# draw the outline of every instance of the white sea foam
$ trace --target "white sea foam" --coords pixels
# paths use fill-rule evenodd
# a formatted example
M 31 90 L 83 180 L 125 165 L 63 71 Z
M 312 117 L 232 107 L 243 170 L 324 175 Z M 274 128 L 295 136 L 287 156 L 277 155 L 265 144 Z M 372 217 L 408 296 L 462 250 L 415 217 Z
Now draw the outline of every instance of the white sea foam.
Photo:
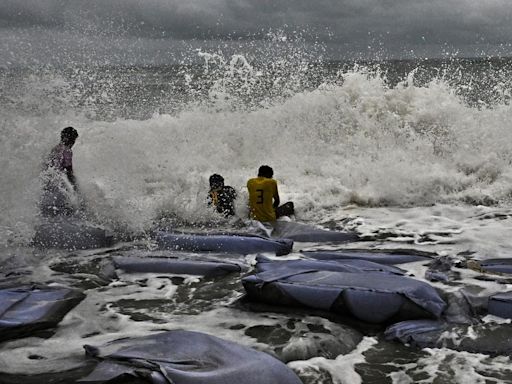
M 298 372 L 301 372 L 308 368 L 316 368 L 324 370 L 330 373 L 334 384 L 358 384 L 362 383 L 361 376 L 355 371 L 355 365 L 365 362 L 364 352 L 365 352 L 378 342 L 376 339 L 369 337 L 364 337 L 355 350 L 346 355 L 341 355 L 332 360 L 321 357 L 317 357 L 304 361 L 295 361 L 288 364 L 292 369 Z
M 2 216 L 0 224 L 3 240 L 21 234 L 28 237 L 33 226 L 39 187 L 37 177 L 42 157 L 58 139 L 59 130 L 66 125 L 74 125 L 81 133 L 74 150 L 75 171 L 88 204 L 100 219 L 131 230 L 146 229 L 157 216 L 168 213 L 193 222 L 211 217 L 204 204 L 208 176 L 214 172 L 223 174 L 227 183 L 235 187 L 241 196 L 238 208 L 243 213 L 246 180 L 256 174 L 258 166 L 264 163 L 273 166 L 284 200 L 295 200 L 298 218 L 314 221 L 353 202 L 364 205 L 419 206 L 441 203 L 481 202 L 492 201 L 508 205 L 512 178 L 512 134 L 505 123 L 512 118 L 512 108 L 505 104 L 486 109 L 470 107 L 441 79 L 420 88 L 407 81 L 390 89 L 381 77 L 369 75 L 363 68 L 340 75 L 338 83 L 326 84 L 315 89 L 298 91 L 287 99 L 267 106 L 245 110 L 233 109 L 229 99 L 212 96 L 214 104 L 192 104 L 177 114 L 156 114 L 144 121 L 119 118 L 114 121 L 91 120 L 80 111 L 69 110 L 16 116 L 11 108 L 2 124 Z M 449 230 L 461 231 L 455 221 Z M 53 80 L 51 87 L 59 87 L 59 81 Z M 32 103 L 50 101 L 31 99 Z
M 482 354 L 475 354 L 467 352 L 459 352 L 447 349 L 432 349 L 428 348 L 423 350 L 430 355 L 419 359 L 416 365 L 404 367 L 405 369 L 390 374 L 394 384 L 409 383 L 434 383 L 439 380 L 446 379 L 451 383 L 500 383 L 504 381 L 496 378 L 501 373 L 506 374 L 510 374 L 510 358 L 503 356 L 493 358 Z
M 285 72 L 291 61 L 274 60 L 271 77 L 240 54 L 231 57 L 201 52 L 209 67 L 176 71 L 180 91 L 170 96 L 168 102 L 155 106 L 147 99 L 126 100 L 109 90 L 140 83 L 157 87 L 162 80 L 144 83 L 149 70 L 139 68 L 124 76 L 101 79 L 101 71 L 74 69 L 71 80 L 51 71 L 38 75 L 22 75 L 16 87 L 2 86 L 0 92 L 0 180 L 0 244 L 7 247 L 0 252 L 1 270 L 21 266 L 30 272 L 32 281 L 46 282 L 66 280 L 50 269 L 48 263 L 70 255 L 53 251 L 51 255 L 26 247 L 37 222 L 37 202 L 40 192 L 38 177 L 42 159 L 58 140 L 60 129 L 73 124 L 81 134 L 74 148 L 74 165 L 80 188 L 95 219 L 120 231 L 140 232 L 150 228 L 157 217 L 170 216 L 195 224 L 219 219 L 205 205 L 209 174 L 220 172 L 239 194 L 237 209 L 240 217 L 246 217 L 246 182 L 262 163 L 273 166 L 283 201 L 294 200 L 299 220 L 356 230 L 370 241 L 347 246 L 391 249 L 410 248 L 461 258 L 510 257 L 512 249 L 510 237 L 512 182 L 512 108 L 505 98 L 490 105 L 463 99 L 456 87 L 441 75 L 419 86 L 414 73 L 396 86 L 389 87 L 385 74 L 360 66 L 311 86 L 303 80 L 316 69 L 297 56 L 296 77 Z M 170 314 L 169 308 L 139 305 L 129 309 L 135 317 L 151 316 L 152 321 L 138 321 L 123 312 L 118 300 L 172 302 L 178 289 L 169 278 L 153 274 L 120 274 L 121 280 L 106 287 L 87 290 L 87 297 L 63 319 L 50 339 L 29 337 L 2 343 L 0 362 L 5 372 L 31 374 L 67 370 L 84 362 L 82 344 L 99 345 L 118 338 L 143 336 L 158 330 L 182 328 L 204 332 L 265 350 L 266 344 L 240 331 L 238 327 L 285 325 L 288 316 L 240 311 L 222 306 L 237 296 L 230 295 L 217 307 L 192 315 Z M 426 349 L 427 355 L 390 374 L 393 383 L 430 383 L 447 378 L 451 382 L 496 382 L 501 373 L 510 373 L 510 359 L 442 349 Z M 355 366 L 366 362 L 365 354 L 376 345 L 377 339 L 366 337 L 352 353 L 331 360 L 320 357 L 288 364 L 298 372 L 309 368 L 328 372 L 336 383 L 357 383 L 363 381 Z M 507 289 L 503 284 L 475 279 L 477 271 L 458 269 L 462 282 L 480 287 L 482 295 Z M 426 265 L 420 262 L 401 266 L 420 280 L 424 280 Z M 135 113 L 110 113 L 109 106 L 115 111 L 136 107 L 144 110 L 141 118 Z M 205 91 L 197 86 L 200 76 L 212 81 Z M 432 283 L 447 292 L 461 287 Z M 189 276 L 182 284 L 193 286 L 199 278 Z M 494 323 L 510 322 L 487 316 L 483 321 Z M 263 96 L 258 98 L 258 85 L 264 83 Z M 2 84 L 10 84 L 11 77 L 1 77 Z M 77 254 L 77 259 L 89 256 L 86 252 Z M 459 334 L 444 335 L 457 340 Z

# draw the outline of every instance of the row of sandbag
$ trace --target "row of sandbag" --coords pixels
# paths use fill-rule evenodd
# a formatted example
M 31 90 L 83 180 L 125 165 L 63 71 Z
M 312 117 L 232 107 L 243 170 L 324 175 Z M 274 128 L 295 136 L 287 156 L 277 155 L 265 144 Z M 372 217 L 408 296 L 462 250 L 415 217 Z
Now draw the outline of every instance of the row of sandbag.
M 268 355 L 243 346 L 202 333 L 185 331 L 170 331 L 142 338 L 128 339 L 102 347 L 85 346 L 86 354 L 102 361 L 93 372 L 80 381 L 100 383 L 129 377 L 142 379 L 155 383 L 209 383 L 244 382 L 248 384 L 297 384 L 301 381 L 288 367 L 278 360 Z M 39 331 L 57 326 L 64 316 L 86 296 L 78 290 L 60 286 L 22 285 L 0 289 L 0 341 L 31 335 Z M 160 248 L 198 252 L 214 252 L 242 254 L 269 252 L 279 255 L 291 253 L 293 245 L 293 239 L 272 239 L 244 234 L 184 234 L 165 232 L 157 232 L 155 239 Z M 101 275 L 114 278 L 115 268 L 130 272 L 148 272 L 213 276 L 243 271 L 244 263 L 215 259 L 210 255 L 207 259 L 158 257 L 120 256 L 112 258 L 111 268 L 102 268 Z M 82 249 L 110 246 L 114 239 L 101 229 L 65 221 L 53 222 L 39 227 L 34 238 L 34 245 L 53 248 Z M 334 239 L 330 234 L 327 238 Z
M 244 286 L 252 299 L 276 305 L 300 306 L 352 316 L 364 322 L 390 324 L 384 334 L 386 338 L 421 347 L 447 347 L 452 349 L 496 355 L 509 355 L 512 351 L 510 343 L 512 331 L 506 320 L 486 323 L 481 320 L 486 314 L 512 320 L 512 292 L 501 292 L 488 295 L 481 295 L 463 287 L 454 292 L 446 292 L 441 295 L 430 284 L 405 276 L 406 272 L 393 265 L 405 262 L 420 261 L 424 256 L 391 254 L 381 254 L 345 251 L 341 252 L 303 252 L 309 257 L 318 260 L 303 260 L 273 261 L 260 257 L 256 266 L 257 273 L 243 279 Z M 512 260 L 508 259 L 485 260 L 479 263 L 483 273 L 499 271 L 501 275 L 512 273 Z M 486 275 L 485 279 L 491 279 L 493 275 Z M 428 268 L 430 273 L 434 272 L 434 268 Z M 383 264 L 370 261 L 377 260 Z
M 183 330 L 174 330 L 137 338 L 127 337 L 100 347 L 84 345 L 86 355 L 100 361 L 90 374 L 78 381 L 89 383 L 105 383 L 118 380 L 139 380 L 156 384 L 169 383 L 179 383 L 198 384 L 206 382 L 213 384 L 218 384 L 243 382 L 249 384 L 297 384 L 302 383 L 294 372 L 283 363 L 270 355 L 208 334 Z M 35 285 L 0 289 L 0 341 L 31 335 L 37 335 L 39 331 L 57 326 L 64 316 L 85 297 L 84 293 L 78 290 L 60 286 Z
M 83 293 L 71 289 L 52 287 L 43 288 L 41 285 L 13 287 L 0 291 L 0 340 L 15 337 L 23 333 L 23 329 L 35 330 L 57 324 L 65 313 L 83 298 Z M 216 252 L 220 255 L 229 254 L 243 255 L 265 252 L 281 255 L 291 253 L 293 246 L 293 239 L 271 238 L 248 234 L 227 233 L 176 233 L 164 231 L 156 231 L 154 240 L 160 249 L 179 251 L 202 252 Z M 149 272 L 211 276 L 216 276 L 232 272 L 241 272 L 244 267 L 243 263 L 214 259 L 210 254 L 209 258 L 200 260 L 160 257 L 118 257 L 114 258 L 111 270 L 104 273 L 108 277 L 113 277 L 113 269 L 117 268 L 132 272 Z M 70 218 L 56 218 L 43 223 L 39 226 L 34 237 L 34 244 L 42 247 L 79 249 L 101 247 L 111 245 L 114 238 L 104 230 Z M 321 241 L 345 241 L 357 238 L 355 234 L 343 232 L 333 232 L 314 228 L 303 224 L 282 222 L 278 227 L 278 233 L 297 239 L 306 240 L 315 239 Z M 25 320 L 21 320 L 20 313 L 27 313 Z
M 432 261 L 428 257 L 413 255 L 355 252 L 303 252 L 309 260 L 274 261 L 259 256 L 255 274 L 242 279 L 249 298 L 273 305 L 300 306 L 351 315 L 365 322 L 382 323 L 395 323 L 386 330 L 386 337 L 421 346 L 436 346 L 443 342 L 443 334 L 449 329 L 452 333 L 461 332 L 462 343 L 454 341 L 453 345 L 468 350 L 482 351 L 482 344 L 478 341 L 471 344 L 471 338 L 464 338 L 463 332 L 465 328 L 447 321 L 442 315 L 448 305 L 430 284 L 407 277 L 406 272 L 392 265 L 415 261 Z M 112 354 L 102 353 L 100 348 L 87 347 L 87 353 L 104 360 L 87 380 L 91 382 L 103 382 L 118 374 L 145 375 L 154 376 L 154 382 L 164 382 L 162 377 L 190 379 L 188 369 L 195 366 L 189 362 L 186 367 L 175 367 L 173 351 L 165 351 L 170 360 L 163 362 L 146 352 L 145 343 L 156 344 L 158 339 L 174 338 L 193 339 L 196 333 L 173 336 L 172 332 L 152 338 L 133 339 L 128 346 L 119 348 Z M 205 259 L 197 256 L 185 258 L 120 256 L 112 258 L 116 268 L 136 272 L 149 272 L 214 276 L 244 270 L 243 263 L 209 257 Z M 212 242 L 223 247 L 238 244 L 227 252 L 252 253 L 263 243 L 261 251 L 281 254 L 283 244 L 291 250 L 290 241 L 275 240 L 256 237 L 222 238 L 223 235 L 203 236 L 164 233 L 164 242 L 160 241 L 161 248 L 186 249 L 192 244 L 192 250 L 211 251 Z M 16 292 L 10 292 L 11 303 L 25 301 L 28 306 L 23 312 L 32 312 L 36 315 L 44 311 L 36 302 L 46 295 L 43 301 L 48 304 L 55 298 L 56 303 L 47 307 L 47 315 L 41 317 L 39 323 L 41 327 L 60 321 L 59 317 L 81 300 L 81 294 L 73 290 L 65 293 L 54 288 L 50 293 L 32 286 L 35 296 L 29 295 L 21 289 Z M 226 378 L 218 375 L 217 370 L 224 371 L 225 366 L 213 365 L 203 378 L 213 383 Z M 293 383 L 296 376 L 280 368 L 271 375 L 279 379 L 273 382 Z M 502 293 L 489 298 L 489 303 L 500 302 L 503 308 L 510 308 L 507 293 Z M 226 340 L 209 340 L 211 336 L 198 334 L 199 346 L 215 343 L 224 344 Z M 506 343 L 493 343 L 488 352 L 501 353 L 507 351 Z M 197 363 L 208 359 L 208 353 L 197 346 L 196 353 Z M 7 321 L 2 324 L 16 324 L 15 316 L 6 309 Z M 233 380 L 251 370 L 234 370 Z M 136 368 L 142 359 L 147 367 L 146 371 Z M 175 349 L 191 356 L 184 345 Z M 488 340 L 493 340 L 496 332 L 492 331 Z M 272 382 L 268 379 L 254 383 Z M 126 364 L 132 358 L 135 364 Z M 488 311 L 492 312 L 492 305 L 488 305 Z M 234 350 L 228 343 L 227 350 Z M 33 323 L 28 327 L 38 327 Z M 18 304 L 10 306 L 12 310 Z
M 75 289 L 59 286 L 36 285 L 27 285 L 13 286 L 0 289 L 0 340 L 5 340 L 25 335 L 41 329 L 50 328 L 58 324 L 65 314 L 81 301 L 85 296 L 83 292 Z M 146 255 L 141 256 L 139 251 L 134 251 L 110 258 L 111 262 L 104 268 L 104 275 L 114 279 L 116 269 L 132 272 L 141 273 L 147 272 L 177 274 L 199 275 L 211 277 L 234 272 L 240 273 L 248 269 L 247 265 L 236 258 L 231 258 L 223 254 L 195 254 L 171 253 L 172 257 L 168 255 L 159 257 Z M 331 272 L 342 273 L 352 269 L 357 270 L 361 269 L 367 272 L 383 268 L 389 272 L 387 279 L 402 278 L 400 269 L 360 260 L 349 260 L 344 263 L 317 262 L 307 266 L 307 269 L 332 269 Z M 244 278 L 243 282 L 248 292 L 250 297 L 256 298 L 254 292 L 257 286 L 270 287 L 270 285 L 262 283 L 272 271 Z M 282 271 L 283 264 L 266 262 L 261 258 L 256 270 L 271 269 Z M 323 292 L 320 288 L 310 284 L 309 290 L 315 302 L 314 296 L 324 296 L 323 310 L 330 310 Z M 307 261 L 290 261 L 287 268 L 292 269 L 295 276 L 299 276 L 300 270 Z M 338 289 L 349 287 L 350 291 L 357 292 L 355 281 L 350 281 L 344 285 L 338 284 Z M 256 278 L 262 280 L 254 284 L 251 282 Z M 407 256 L 392 255 L 394 259 Z M 278 305 L 284 304 L 277 301 L 271 303 Z M 344 255 L 353 259 L 356 255 Z M 348 278 L 351 276 L 346 274 L 340 277 Z M 274 284 L 282 284 L 275 279 Z M 384 284 L 391 285 L 389 281 Z M 335 292 L 333 287 L 330 292 Z M 307 301 L 302 304 L 307 306 Z
M 327 230 L 296 222 L 277 221 L 273 233 L 273 239 L 246 232 L 236 233 L 182 233 L 173 231 L 157 230 L 154 234 L 154 239 L 160 248 L 184 251 L 201 252 L 216 252 L 246 254 L 252 254 L 260 252 L 271 252 L 281 256 L 291 252 L 293 245 L 293 241 L 323 243 L 323 242 L 340 243 L 359 240 L 359 236 L 353 232 Z M 76 219 L 63 217 L 46 220 L 37 227 L 33 240 L 33 244 L 38 247 L 49 248 L 72 249 L 70 250 L 100 248 L 112 246 L 116 239 L 109 231 L 99 227 L 93 226 Z
M 428 257 L 416 255 L 375 253 L 347 251 L 343 252 L 302 252 L 308 259 L 275 261 L 258 256 L 254 274 L 244 277 L 242 281 L 249 299 L 273 305 L 305 307 L 352 316 L 364 322 L 377 323 L 388 323 L 417 319 L 440 318 L 447 306 L 446 302 L 431 285 L 407 276 L 405 271 L 393 265 L 413 261 L 429 261 Z M 21 313 L 30 330 L 57 323 L 63 315 L 84 297 L 83 293 L 68 288 L 56 287 L 21 286 L 1 290 L 0 311 L 0 340 L 10 338 L 21 333 L 23 328 Z M 216 257 L 193 254 L 171 257 L 135 256 L 116 256 L 112 258 L 112 270 L 119 269 L 129 272 L 147 272 L 215 276 L 247 270 L 247 266 L 243 262 L 223 257 L 220 253 Z M 482 299 L 478 309 L 473 304 L 473 312 L 487 313 L 505 318 L 512 318 L 512 292 L 501 292 Z M 502 272 L 507 264 L 507 260 L 496 261 Z M 467 296 L 469 303 L 476 301 Z

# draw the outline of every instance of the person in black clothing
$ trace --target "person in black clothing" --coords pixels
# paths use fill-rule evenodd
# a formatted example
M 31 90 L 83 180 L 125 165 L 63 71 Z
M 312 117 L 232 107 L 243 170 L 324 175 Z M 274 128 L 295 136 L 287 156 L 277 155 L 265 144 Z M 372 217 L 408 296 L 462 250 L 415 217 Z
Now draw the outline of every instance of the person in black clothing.
M 214 174 L 209 177 L 210 189 L 207 200 L 209 206 L 215 206 L 217 211 L 227 217 L 235 215 L 235 210 L 234 203 L 237 196 L 235 189 L 230 186 L 224 186 L 224 178 L 218 174 Z

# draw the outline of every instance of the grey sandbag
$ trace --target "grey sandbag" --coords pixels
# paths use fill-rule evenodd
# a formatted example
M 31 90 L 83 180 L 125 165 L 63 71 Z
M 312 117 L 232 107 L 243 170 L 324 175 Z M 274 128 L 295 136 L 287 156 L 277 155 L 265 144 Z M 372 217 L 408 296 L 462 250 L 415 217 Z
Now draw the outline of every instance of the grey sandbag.
M 314 242 L 318 243 L 323 242 L 344 242 L 359 241 L 359 236 L 354 232 L 331 231 L 296 222 L 280 221 L 276 221 L 274 224 L 274 231 L 272 232 L 272 236 L 291 239 L 298 242 Z
M 203 333 L 180 330 L 174 330 L 135 339 L 124 339 L 99 348 L 85 345 L 86 354 L 102 360 L 92 373 L 78 382 L 87 383 L 105 383 L 111 380 L 123 378 L 142 378 L 151 383 L 158 384 L 223 384 L 232 383 L 255 384 L 300 384 L 301 382 L 294 372 L 283 363 L 271 356 L 244 346 Z
M 248 295 L 249 299 L 276 305 L 301 306 L 344 314 L 349 314 L 363 321 L 373 323 L 433 317 L 439 317 L 447 305 L 433 287 L 426 283 L 402 276 L 378 272 L 358 273 L 353 273 L 319 270 L 305 271 L 282 267 L 242 278 L 242 282 Z
M 47 219 L 44 223 L 37 226 L 35 234 L 32 242 L 36 246 L 46 248 L 56 248 L 73 250 L 80 249 L 91 249 L 111 246 L 114 242 L 113 236 L 104 229 L 87 225 L 79 220 L 61 217 L 51 219 Z
M 151 273 L 164 273 L 209 276 L 221 276 L 229 273 L 242 271 L 241 265 L 222 261 L 203 259 L 197 259 L 193 260 L 187 259 L 179 259 L 175 257 L 150 257 L 116 256 L 112 260 L 116 268 L 128 272 Z
M 489 297 L 488 306 L 488 312 L 489 314 L 503 318 L 512 319 L 512 292 L 504 292 L 502 293 L 494 294 Z
M 323 270 L 345 272 L 359 273 L 368 272 L 382 272 L 403 275 L 407 272 L 395 266 L 380 264 L 364 260 L 352 259 L 326 260 L 313 260 L 303 259 L 279 261 L 272 260 L 264 256 L 259 255 L 255 258 L 257 262 L 256 267 L 257 272 L 264 272 L 270 270 L 274 270 L 281 267 L 307 271 Z
M 208 234 L 204 235 L 194 234 L 183 234 L 158 231 L 155 239 L 160 249 L 167 249 L 185 251 L 208 252 L 234 253 L 243 255 L 264 252 L 273 253 L 277 255 L 285 255 L 291 252 L 293 245 L 293 241 L 289 239 L 271 239 L 252 235 L 226 234 Z
M 440 256 L 432 261 L 429 266 L 425 273 L 425 278 L 430 281 L 439 281 L 447 283 L 460 279 L 460 273 L 453 270 L 453 267 L 460 267 L 460 262 L 448 256 Z
M 501 273 L 512 274 L 512 258 L 499 258 L 497 259 L 489 259 L 480 261 L 479 264 L 482 269 L 489 272 L 496 272 Z
M 394 324 L 387 328 L 384 334 L 387 340 L 397 340 L 409 345 L 420 348 L 446 348 L 461 351 L 465 351 L 473 353 L 479 353 L 493 356 L 500 355 L 510 355 L 512 352 L 512 344 L 509 342 L 512 337 L 512 327 L 508 324 L 474 324 L 470 326 L 464 325 L 451 324 L 440 321 L 418 320 L 412 320 Z
M 86 297 L 81 291 L 64 287 L 36 286 L 17 286 L 19 287 L 6 288 L 0 290 L 0 340 L 4 340 L 26 336 L 37 330 L 46 329 L 56 326 L 69 311 Z
M 390 326 L 385 330 L 384 335 L 387 340 L 398 340 L 405 344 L 413 345 L 420 348 L 430 347 L 436 345 L 441 334 L 448 326 L 446 322 L 435 320 L 428 320 L 410 320 L 397 323 Z
M 419 261 L 432 261 L 432 258 L 426 256 L 410 254 L 389 253 L 383 252 L 357 251 L 343 250 L 341 251 L 301 251 L 302 254 L 310 258 L 321 260 L 352 259 L 358 259 L 370 261 L 377 263 L 390 265 L 407 263 Z

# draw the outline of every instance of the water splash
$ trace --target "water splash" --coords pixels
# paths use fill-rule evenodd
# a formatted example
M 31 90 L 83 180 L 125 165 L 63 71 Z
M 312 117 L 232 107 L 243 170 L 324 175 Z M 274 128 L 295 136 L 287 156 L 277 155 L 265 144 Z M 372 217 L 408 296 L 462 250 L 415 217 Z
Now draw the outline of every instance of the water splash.
M 56 141 L 61 127 L 72 124 L 80 131 L 80 137 L 74 149 L 76 174 L 86 199 L 100 221 L 127 230 L 141 231 L 150 227 L 155 218 L 170 214 L 192 221 L 207 221 L 215 216 L 204 205 L 208 175 L 219 172 L 240 194 L 239 210 L 243 216 L 246 180 L 264 163 L 273 166 L 280 185 L 283 200 L 295 200 L 299 218 L 316 221 L 328 212 L 352 203 L 368 206 L 414 206 L 440 203 L 509 204 L 511 195 L 512 134 L 507 125 L 512 116 L 507 82 L 500 80 L 509 69 L 508 65 L 497 66 L 484 103 L 474 99 L 468 88 L 482 88 L 490 76 L 483 63 L 456 63 L 453 73 L 446 64 L 404 63 L 398 62 L 354 65 L 308 61 L 296 51 L 290 58 L 278 57 L 271 63 L 253 60 L 251 54 L 224 55 L 220 52 L 199 51 L 204 64 L 149 68 L 95 67 L 68 69 L 48 69 L 39 72 L 7 70 L 1 74 L 3 99 L 1 129 L 2 171 L 2 239 L 29 238 L 37 214 L 38 184 L 37 179 L 41 159 Z

